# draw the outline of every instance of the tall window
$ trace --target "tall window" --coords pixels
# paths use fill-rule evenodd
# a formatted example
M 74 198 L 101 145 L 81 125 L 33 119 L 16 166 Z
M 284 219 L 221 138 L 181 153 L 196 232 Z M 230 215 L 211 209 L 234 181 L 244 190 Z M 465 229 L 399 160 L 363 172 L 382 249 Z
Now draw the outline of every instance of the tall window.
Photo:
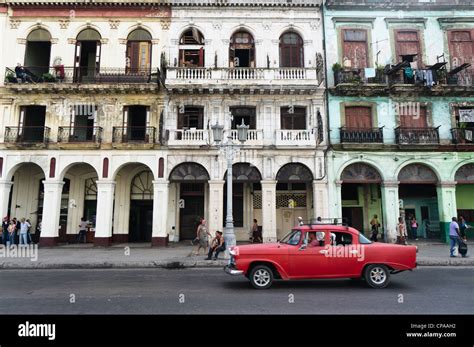
M 372 129 L 372 112 L 371 107 L 361 106 L 349 106 L 345 108 L 345 127 L 351 129 Z
M 306 107 L 296 107 L 290 106 L 292 107 L 281 107 L 280 111 L 281 113 L 281 129 L 288 130 L 302 130 L 306 129 Z
M 357 29 L 346 29 L 342 31 L 343 45 L 343 66 L 347 68 L 356 69 L 362 69 L 368 67 L 368 53 L 367 34 L 367 30 Z
M 236 107 L 232 107 L 231 106 L 230 111 L 233 117 L 232 122 L 232 129 L 237 129 L 237 125 L 241 125 L 243 120 L 245 125 L 249 125 L 249 129 L 256 129 L 256 118 L 255 107 L 244 107 L 238 106 Z
M 245 31 L 238 31 L 232 35 L 230 40 L 229 57 L 229 63 L 230 67 L 255 67 L 255 44 L 253 36 L 249 33 Z
M 280 67 L 304 67 L 304 46 L 302 38 L 298 34 L 294 32 L 285 32 L 280 38 Z
M 400 112 L 400 127 L 405 128 L 425 128 L 428 126 L 427 115 L 427 111 L 426 107 L 420 107 L 418 108 L 414 107 L 410 107 Z
M 179 43 L 179 67 L 204 67 L 204 37 L 200 31 L 195 28 L 190 28 L 182 34 Z
M 420 41 L 420 35 L 419 31 L 415 30 L 395 30 L 396 46 L 396 61 L 399 62 L 405 61 L 410 62 L 418 62 L 419 68 L 422 63 L 422 53 Z
M 203 107 L 186 106 L 182 108 L 178 107 L 178 129 L 188 130 L 191 129 L 203 129 Z
M 152 38 L 150 33 L 143 29 L 136 29 L 130 33 L 127 39 L 126 67 L 127 72 L 130 73 L 148 72 L 150 70 L 151 60 L 151 47 L 152 49 L 151 40 Z

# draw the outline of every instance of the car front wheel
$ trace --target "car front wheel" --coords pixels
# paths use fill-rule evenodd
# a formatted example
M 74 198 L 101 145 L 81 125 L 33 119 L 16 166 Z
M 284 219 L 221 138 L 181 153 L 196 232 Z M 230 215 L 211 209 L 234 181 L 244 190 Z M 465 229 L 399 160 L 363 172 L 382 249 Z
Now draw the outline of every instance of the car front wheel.
M 384 265 L 373 264 L 366 267 L 364 274 L 364 278 L 368 285 L 373 288 L 385 288 L 389 284 L 390 280 L 390 274 L 388 268 Z
M 265 289 L 269 288 L 272 284 L 274 279 L 273 272 L 268 266 L 262 265 L 257 265 L 251 270 L 249 278 L 251 283 L 254 288 L 259 289 Z

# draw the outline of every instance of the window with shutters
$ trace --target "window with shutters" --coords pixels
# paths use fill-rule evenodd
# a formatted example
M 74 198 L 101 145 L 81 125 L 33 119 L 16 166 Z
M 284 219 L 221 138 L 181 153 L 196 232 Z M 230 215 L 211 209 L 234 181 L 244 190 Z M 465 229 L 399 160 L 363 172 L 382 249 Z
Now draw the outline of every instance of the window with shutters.
M 345 109 L 345 127 L 348 129 L 370 129 L 373 127 L 372 116 L 372 108 L 369 106 L 346 106 Z
M 472 81 L 474 77 L 474 29 L 470 30 L 452 30 L 448 31 L 448 35 L 450 59 L 451 69 L 454 69 L 463 65 L 464 64 L 472 64 L 468 66 L 455 75 L 459 84 L 466 85 L 472 85 Z
M 152 40 L 151 34 L 147 31 L 141 28 L 135 30 L 130 33 L 127 39 L 126 67 L 127 73 L 148 73 L 151 67 L 151 38 Z
M 249 33 L 245 31 L 238 31 L 232 35 L 230 40 L 229 55 L 229 66 L 237 68 L 240 67 L 255 67 L 255 44 L 253 36 Z
M 428 128 L 427 113 L 427 109 L 424 105 L 418 108 L 416 107 L 410 107 L 405 109 L 404 111 L 400 112 L 400 128 Z
M 356 69 L 361 69 L 369 67 L 368 58 L 368 54 L 367 31 L 362 29 L 345 29 L 342 31 L 342 35 L 343 43 L 342 41 L 343 51 L 343 65 L 345 68 Z
M 203 129 L 203 120 L 204 108 L 202 107 L 190 106 L 186 106 L 182 108 L 178 108 L 178 129 L 188 130 L 191 129 Z
M 249 125 L 249 129 L 256 129 L 256 107 L 245 107 L 237 106 L 235 107 L 230 107 L 230 111 L 233 117 L 232 122 L 232 129 L 237 129 L 237 125 L 241 125 L 243 120 L 245 125 Z
M 289 107 L 281 107 L 280 111 L 281 113 L 281 129 L 286 130 L 302 130 L 306 129 L 306 107 L 297 107 L 291 106 Z
M 280 67 L 304 67 L 304 44 L 302 39 L 300 35 L 295 32 L 285 32 L 280 38 Z
M 416 30 L 396 30 L 395 32 L 396 60 L 397 62 L 401 62 L 405 61 L 410 62 L 418 62 L 419 67 L 421 67 L 422 61 L 422 53 L 420 39 L 420 32 Z
M 190 28 L 182 34 L 179 43 L 179 67 L 204 67 L 204 58 L 205 54 L 204 45 L 204 37 L 200 31 L 195 28 Z

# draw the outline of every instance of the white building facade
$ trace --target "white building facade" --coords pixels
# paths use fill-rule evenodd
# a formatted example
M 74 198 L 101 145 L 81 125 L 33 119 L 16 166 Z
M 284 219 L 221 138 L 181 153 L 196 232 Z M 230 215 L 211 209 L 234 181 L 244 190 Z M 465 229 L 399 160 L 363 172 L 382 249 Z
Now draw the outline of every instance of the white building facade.
M 207 1 L 196 2 L 170 1 L 165 4 L 110 1 L 89 3 L 4 1 L 0 6 L 1 37 L 4 44 L 0 65 L 5 74 L 0 96 L 0 210 L 4 216 L 29 218 L 38 231 L 40 244 L 49 245 L 70 241 L 75 237 L 82 216 L 94 224 L 88 240 L 100 246 L 120 242 L 147 242 L 158 245 L 194 238 L 198 218 L 205 218 L 212 233 L 223 228 L 226 196 L 225 182 L 226 160 L 214 141 L 210 127 L 217 123 L 224 126 L 224 133 L 237 143 L 237 124 L 249 125 L 248 136 L 234 159 L 233 206 L 237 240 L 246 240 L 254 218 L 262 228 L 264 240 L 269 241 L 282 237 L 296 222 L 297 218 L 329 217 L 325 151 L 327 147 L 321 8 L 319 1 L 301 0 L 283 4 L 278 1 Z

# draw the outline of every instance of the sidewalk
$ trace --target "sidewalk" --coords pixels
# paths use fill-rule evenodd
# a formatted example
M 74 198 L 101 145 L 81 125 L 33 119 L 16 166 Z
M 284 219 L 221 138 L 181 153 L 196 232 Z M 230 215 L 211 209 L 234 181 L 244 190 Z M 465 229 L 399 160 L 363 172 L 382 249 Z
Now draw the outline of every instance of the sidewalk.
M 222 258 L 217 261 L 205 261 L 206 255 L 197 256 L 193 255 L 194 248 L 187 242 L 181 242 L 165 248 L 152 248 L 147 244 L 120 244 L 105 248 L 95 247 L 91 244 L 81 245 L 66 245 L 53 248 L 37 248 L 37 255 L 30 254 L 30 257 L 16 257 L 11 254 L 9 256 L 4 254 L 4 249 L 0 254 L 0 269 L 57 269 L 108 268 L 165 268 L 174 269 L 200 267 L 222 267 L 228 262 Z M 449 258 L 449 246 L 445 244 L 420 241 L 412 243 L 419 247 L 419 252 L 417 258 L 418 266 L 474 266 L 474 257 L 463 258 L 459 257 L 455 258 Z M 34 257 L 38 260 L 33 261 Z

